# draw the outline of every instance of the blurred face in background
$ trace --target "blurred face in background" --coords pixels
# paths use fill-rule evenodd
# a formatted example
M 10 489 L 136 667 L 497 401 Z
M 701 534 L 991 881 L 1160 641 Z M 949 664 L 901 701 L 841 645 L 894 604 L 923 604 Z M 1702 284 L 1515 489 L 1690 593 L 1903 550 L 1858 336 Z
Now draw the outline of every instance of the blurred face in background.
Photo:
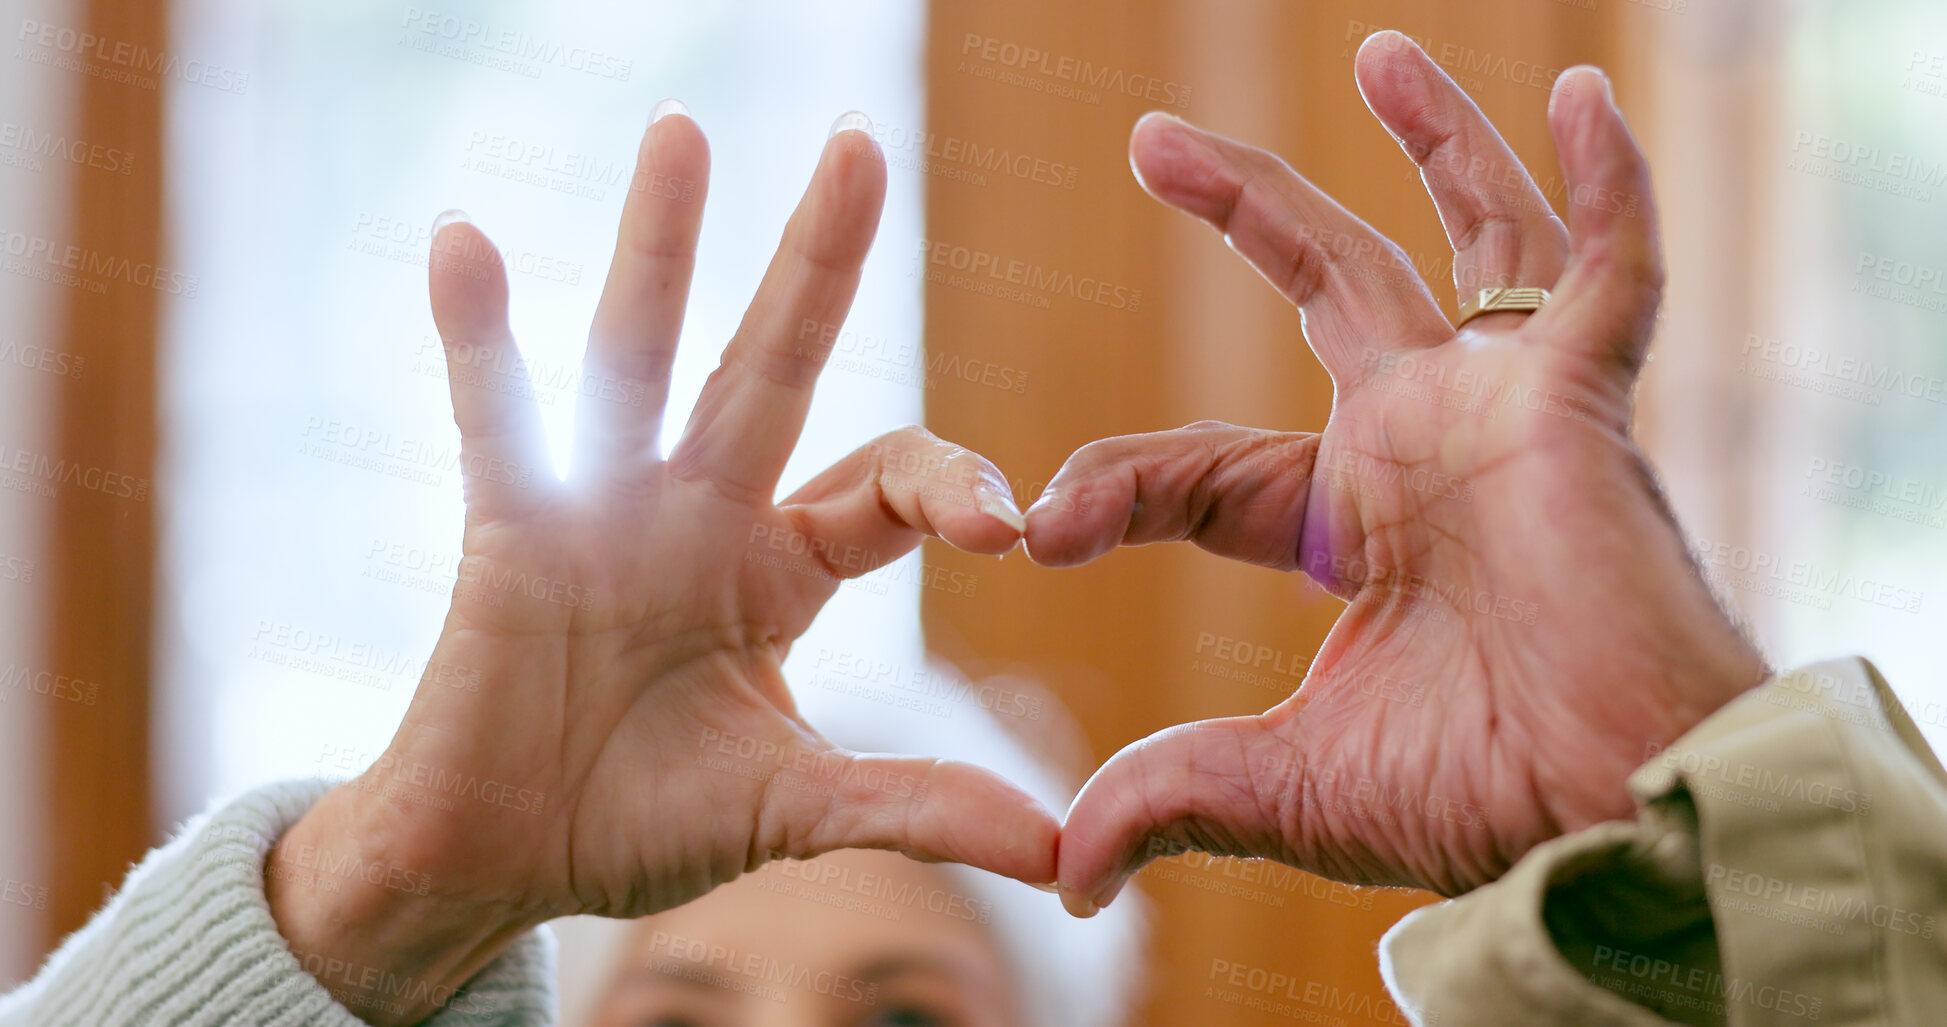
M 964 891 L 946 871 L 887 852 L 851 850 L 809 861 L 772 863 L 684 906 L 638 921 L 591 1027 L 1016 1027 L 1019 1023 L 1017 986 L 1005 956 L 987 925 L 989 906 Z

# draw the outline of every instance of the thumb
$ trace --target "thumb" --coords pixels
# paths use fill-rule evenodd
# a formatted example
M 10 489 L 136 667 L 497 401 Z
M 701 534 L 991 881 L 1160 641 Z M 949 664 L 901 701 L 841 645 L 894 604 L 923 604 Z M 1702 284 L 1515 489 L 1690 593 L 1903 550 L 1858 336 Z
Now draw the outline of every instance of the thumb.
M 1155 858 L 1193 849 L 1215 854 L 1289 860 L 1278 796 L 1295 793 L 1284 785 L 1299 772 L 1295 746 L 1273 732 L 1261 715 L 1180 724 L 1137 742 L 1117 753 L 1092 776 L 1068 812 L 1059 853 L 1059 883 L 1064 905 L 1077 916 L 1090 916 L 1113 900 L 1129 877 Z
M 926 862 L 957 862 L 1034 885 L 1054 881 L 1059 824 L 1042 804 L 997 774 L 967 763 L 937 758 L 854 753 L 834 747 L 806 764 L 782 770 L 766 784 L 763 821 L 774 826 L 772 851 L 798 860 L 845 848 L 889 849 Z

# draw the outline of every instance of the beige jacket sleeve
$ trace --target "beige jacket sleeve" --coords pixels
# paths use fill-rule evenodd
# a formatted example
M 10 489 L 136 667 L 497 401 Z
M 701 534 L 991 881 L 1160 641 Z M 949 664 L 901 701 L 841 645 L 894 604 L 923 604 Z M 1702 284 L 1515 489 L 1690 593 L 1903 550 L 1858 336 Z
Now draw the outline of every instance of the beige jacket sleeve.
M 1818 664 L 1775 678 L 1724 707 L 1636 771 L 1629 783 L 1639 809 L 1637 821 L 1602 824 L 1536 847 L 1500 880 L 1462 897 L 1419 910 L 1398 923 L 1381 942 L 1382 972 L 1402 1011 L 1417 1024 L 1560 1024 L 1647 1027 L 1672 1023 L 1750 1025 L 1813 1024 L 1890 1025 L 1947 1024 L 1947 775 L 1884 680 L 1866 661 L 1855 659 Z M 1947 718 L 1947 705 L 1915 704 L 1922 718 Z

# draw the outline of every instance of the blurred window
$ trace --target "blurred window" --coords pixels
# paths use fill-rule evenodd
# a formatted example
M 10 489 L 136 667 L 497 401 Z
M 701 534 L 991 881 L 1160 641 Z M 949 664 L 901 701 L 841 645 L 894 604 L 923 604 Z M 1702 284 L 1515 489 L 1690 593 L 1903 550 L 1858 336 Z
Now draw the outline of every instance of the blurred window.
M 1759 167 L 1770 172 L 1759 217 L 1779 235 L 1766 270 L 1772 292 L 1754 329 L 1736 342 L 1739 370 L 1759 399 L 1760 427 L 1741 447 L 1766 462 L 1760 499 L 1766 542 L 1717 548 L 1702 560 L 1712 576 L 1732 580 L 1731 596 L 1759 616 L 1770 653 L 1784 665 L 1849 653 L 1866 653 L 1880 665 L 1936 748 L 1947 747 L 1947 692 L 1939 672 L 1947 621 L 1947 231 L 1947 8 L 1928 0 L 1902 0 L 1866 5 L 1823 0 L 1802 6 L 1785 39 L 1784 94 L 1773 130 L 1760 144 Z
M 448 207 L 464 208 L 509 258 L 514 329 L 532 369 L 557 463 L 564 463 L 587 324 L 601 289 L 639 137 L 658 98 L 684 99 L 712 141 L 714 177 L 664 441 L 672 443 L 759 279 L 836 116 L 855 107 L 872 115 L 883 138 L 920 131 L 923 6 L 891 0 L 831 5 L 682 3 L 423 5 L 369 0 L 323 5 L 187 0 L 175 5 L 175 49 L 250 73 L 232 88 L 171 86 L 167 201 L 178 262 L 200 273 L 200 292 L 169 310 L 164 337 L 167 507 L 162 608 L 161 802 L 165 821 L 200 807 L 207 796 L 286 776 L 357 773 L 388 741 L 437 637 L 457 561 L 462 512 L 443 356 L 426 305 L 425 266 L 431 220 Z M 921 419 L 921 392 L 910 362 L 860 356 L 828 370 L 785 490 L 880 432 Z M 909 272 L 921 236 L 922 178 L 894 167 L 887 210 L 840 352 L 877 340 L 918 351 L 921 286 Z M 841 592 L 793 660 L 834 649 L 918 660 L 917 555 Z

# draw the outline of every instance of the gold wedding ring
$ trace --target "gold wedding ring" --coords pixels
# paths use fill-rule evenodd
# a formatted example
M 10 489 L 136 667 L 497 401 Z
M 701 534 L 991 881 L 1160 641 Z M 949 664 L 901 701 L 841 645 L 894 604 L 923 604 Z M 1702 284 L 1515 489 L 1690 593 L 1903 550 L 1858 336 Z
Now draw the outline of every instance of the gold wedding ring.
M 1486 288 L 1463 300 L 1460 307 L 1457 327 L 1463 326 L 1473 319 L 1485 314 L 1500 312 L 1519 312 L 1530 313 L 1541 308 L 1549 298 L 1549 291 L 1541 288 Z

